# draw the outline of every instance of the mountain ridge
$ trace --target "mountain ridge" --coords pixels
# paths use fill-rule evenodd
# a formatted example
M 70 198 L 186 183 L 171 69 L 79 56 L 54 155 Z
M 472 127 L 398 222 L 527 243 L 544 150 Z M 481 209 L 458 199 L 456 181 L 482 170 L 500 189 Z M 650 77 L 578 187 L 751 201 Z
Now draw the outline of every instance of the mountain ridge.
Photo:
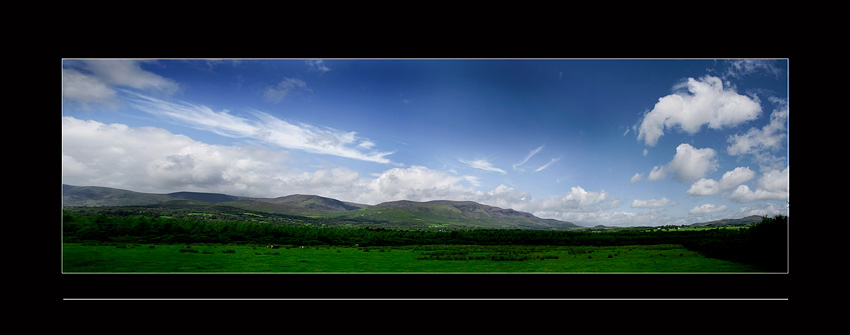
M 177 192 L 163 194 L 145 193 L 106 187 L 86 186 L 76 186 L 63 184 L 63 206 L 77 207 L 82 206 L 92 207 L 123 206 L 185 206 L 188 202 L 197 207 L 204 202 L 249 210 L 304 216 L 315 216 L 373 224 L 378 223 L 407 226 L 456 226 L 474 228 L 562 229 L 582 228 L 570 222 L 539 218 L 529 213 L 482 204 L 471 201 L 436 200 L 425 202 L 419 202 L 407 200 L 390 201 L 374 205 L 359 204 L 315 195 L 295 194 L 273 198 L 260 198 L 240 197 L 217 193 Z
M 202 207 L 206 205 L 224 205 L 245 210 L 302 216 L 325 217 L 356 222 L 381 222 L 395 224 L 424 226 L 438 226 L 455 224 L 472 227 L 535 229 L 559 229 L 592 228 L 565 221 L 539 218 L 529 213 L 507 208 L 501 208 L 471 201 L 436 200 L 421 202 L 406 200 L 389 201 L 374 205 L 359 204 L 315 195 L 295 194 L 272 198 L 254 198 L 215 193 L 191 192 L 176 192 L 161 194 L 138 192 L 115 188 L 95 186 L 76 186 L 63 184 L 62 206 L 77 207 L 105 207 L 154 206 L 175 208 L 180 207 Z M 761 221 L 762 217 L 755 215 L 736 219 L 723 219 L 689 224 L 695 227 L 731 226 L 741 226 Z

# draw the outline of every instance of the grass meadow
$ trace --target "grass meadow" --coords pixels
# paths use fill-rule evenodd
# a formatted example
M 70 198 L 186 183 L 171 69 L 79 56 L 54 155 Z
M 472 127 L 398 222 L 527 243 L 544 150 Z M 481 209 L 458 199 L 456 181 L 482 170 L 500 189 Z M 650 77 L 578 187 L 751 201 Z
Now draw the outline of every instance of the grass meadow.
M 272 249 L 262 245 L 196 244 L 63 243 L 63 273 L 660 273 L 741 273 L 758 271 L 747 264 L 705 257 L 680 245 L 646 245 L 599 247 L 594 246 L 440 245 L 364 247 L 316 246 L 282 246 Z

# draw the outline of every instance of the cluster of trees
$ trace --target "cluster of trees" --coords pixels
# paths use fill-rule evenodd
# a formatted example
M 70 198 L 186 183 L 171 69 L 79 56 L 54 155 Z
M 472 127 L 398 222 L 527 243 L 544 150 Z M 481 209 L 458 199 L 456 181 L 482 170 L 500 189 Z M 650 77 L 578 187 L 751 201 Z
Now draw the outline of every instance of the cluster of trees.
M 330 228 L 301 224 L 269 224 L 240 221 L 207 220 L 169 217 L 152 217 L 140 215 L 118 216 L 64 211 L 63 216 L 63 237 L 65 242 L 86 242 L 90 241 L 136 243 L 202 243 L 247 244 L 372 246 L 449 244 L 492 245 L 533 245 L 604 246 L 634 245 L 679 244 L 710 257 L 722 258 L 762 265 L 776 271 L 784 271 L 787 217 L 765 218 L 763 222 L 748 229 L 714 229 L 701 231 L 651 232 L 635 229 L 626 229 L 601 232 L 480 229 L 444 231 L 385 229 L 381 228 L 341 227 Z
M 754 224 L 747 229 L 721 229 L 711 230 L 713 234 L 707 234 L 702 238 L 685 241 L 681 244 L 689 249 L 698 251 L 707 257 L 732 260 L 756 265 L 769 272 L 787 272 L 788 254 L 788 216 L 778 215 L 772 218 L 763 217 L 762 222 Z

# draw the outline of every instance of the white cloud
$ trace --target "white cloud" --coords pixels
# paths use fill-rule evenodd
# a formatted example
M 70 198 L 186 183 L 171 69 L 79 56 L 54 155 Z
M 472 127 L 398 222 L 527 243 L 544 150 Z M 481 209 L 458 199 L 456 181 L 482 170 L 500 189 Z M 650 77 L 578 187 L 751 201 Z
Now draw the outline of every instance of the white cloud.
M 759 179 L 758 183 L 758 187 L 767 191 L 774 192 L 788 192 L 790 179 L 789 170 L 790 167 L 786 167 L 785 169 L 781 170 L 773 170 L 766 173 Z
M 564 196 L 544 200 L 542 207 L 542 209 L 546 209 L 550 210 L 558 208 L 573 208 L 586 207 L 596 205 L 606 200 L 609 194 L 603 190 L 599 192 L 589 192 L 579 186 L 571 187 L 571 191 Z
M 726 190 L 731 189 L 750 180 L 755 177 L 755 172 L 751 170 L 747 167 L 738 167 L 730 171 L 726 172 L 722 177 L 720 183 L 721 189 Z
M 465 176 L 454 176 L 416 166 L 404 169 L 396 168 L 385 171 L 374 178 L 363 178 L 355 171 L 341 167 L 302 171 L 287 166 L 288 153 L 254 146 L 226 146 L 205 144 L 158 128 L 133 128 L 120 124 L 106 124 L 95 121 L 85 121 L 63 116 L 62 151 L 63 184 L 115 187 L 147 192 L 202 191 L 261 197 L 272 197 L 300 193 L 322 195 L 349 201 L 360 201 L 371 204 L 398 199 L 429 200 L 475 194 L 474 189 L 461 185 L 470 180 Z
M 741 59 L 739 60 L 733 60 L 727 63 L 727 69 L 725 73 L 726 76 L 734 77 L 738 78 L 753 74 L 758 72 L 763 71 L 774 76 L 778 76 L 783 71 L 776 67 L 773 60 L 757 59 Z
M 666 165 L 661 167 L 655 166 L 649 174 L 648 180 L 653 181 L 657 181 L 662 179 L 668 174 L 673 174 L 674 178 L 681 181 L 690 180 L 696 180 L 717 169 L 717 154 L 713 149 L 709 148 L 698 149 L 686 143 L 682 143 L 676 149 L 676 154 L 671 162 Z
M 718 77 L 706 76 L 697 80 L 690 77 L 686 83 L 674 86 L 674 90 L 687 88 L 687 92 L 682 91 L 660 98 L 652 110 L 645 114 L 638 130 L 638 140 L 644 140 L 647 145 L 654 146 L 660 137 L 664 135 L 664 128 L 672 129 L 677 128 L 690 134 L 696 133 L 705 125 L 715 130 L 738 125 L 744 122 L 756 119 L 762 110 L 759 102 L 739 94 L 733 88 L 726 88 Z
M 111 105 L 115 103 L 116 92 L 105 83 L 92 76 L 86 75 L 74 69 L 63 69 L 63 99 L 79 102 L 87 106 L 90 104 L 102 104 Z
M 211 190 L 243 194 L 247 192 L 262 193 L 280 177 L 277 173 L 286 172 L 275 168 L 289 157 L 285 152 L 271 153 L 265 149 L 254 147 L 232 147 L 203 144 L 182 135 L 176 135 L 159 128 L 131 128 L 121 124 L 104 124 L 99 122 L 78 120 L 72 117 L 62 117 L 62 153 L 63 183 L 78 185 L 89 185 L 115 187 L 141 191 Z
M 559 157 L 557 158 L 553 158 L 547 163 L 540 167 L 535 170 L 535 172 L 539 172 L 547 168 L 552 164 L 556 162 L 562 158 L 563 157 Z
M 710 179 L 702 178 L 693 184 L 687 193 L 691 195 L 712 195 L 724 191 L 731 190 L 755 177 L 755 172 L 746 167 L 738 167 L 733 170 L 726 172 L 721 178 L 720 182 Z
M 274 87 L 268 87 L 264 93 L 264 97 L 268 100 L 274 102 L 280 102 L 288 96 L 294 94 L 312 91 L 307 86 L 306 82 L 300 79 L 294 78 L 285 78 Z
M 639 182 L 642 178 L 642 174 L 640 173 L 635 173 L 630 179 L 630 183 L 635 184 L 633 183 Z
M 680 144 L 676 150 L 677 152 L 673 159 L 664 169 L 669 173 L 674 173 L 676 179 L 683 180 L 702 178 L 708 172 L 716 170 L 717 166 L 716 158 L 717 158 L 716 152 L 710 148 L 697 149 L 688 144 Z
M 665 176 L 665 174 L 663 166 L 654 166 L 652 170 L 650 172 L 647 178 L 647 180 L 652 181 L 657 181 L 662 180 Z
M 720 191 L 719 183 L 713 179 L 702 178 L 697 181 L 691 185 L 691 186 L 686 192 L 691 195 L 701 196 L 708 195 L 713 195 L 719 193 Z
M 111 85 L 126 87 L 153 92 L 161 92 L 169 95 L 173 94 L 179 89 L 179 85 L 174 81 L 145 70 L 141 68 L 141 64 L 148 63 L 156 63 L 156 61 L 116 60 L 92 60 L 90 61 L 85 61 L 85 69 L 91 71 L 94 76 Z
M 488 171 L 494 172 L 498 172 L 502 174 L 508 174 L 505 170 L 495 167 L 489 162 L 485 159 L 481 159 L 470 161 L 460 159 L 459 161 L 473 168 Z
M 521 161 L 517 163 L 513 164 L 513 169 L 517 169 L 522 165 L 526 163 L 529 159 L 538 153 L 543 149 L 544 145 L 541 145 L 541 146 L 533 150 Z
M 425 201 L 443 199 L 453 200 L 460 196 L 466 196 L 474 194 L 474 189 L 459 184 L 464 181 L 469 181 L 466 177 L 454 176 L 420 166 L 413 166 L 408 168 L 396 168 L 385 171 L 373 180 L 365 180 L 362 189 L 358 190 L 359 195 L 352 194 L 357 200 L 372 204 L 389 201 L 400 200 Z
M 306 62 L 310 67 L 310 68 L 318 71 L 322 73 L 324 73 L 330 71 L 330 67 L 329 69 L 320 58 L 316 60 L 307 60 Z
M 725 211 L 729 207 L 725 205 L 717 206 L 713 204 L 706 204 L 692 208 L 688 213 L 696 215 L 703 214 L 707 214 Z
M 789 166 L 782 170 L 773 170 L 766 173 L 758 180 L 756 190 L 752 191 L 747 185 L 740 185 L 734 190 L 730 198 L 737 202 L 749 202 L 761 200 L 788 200 L 789 196 Z
M 63 60 L 63 98 L 69 102 L 78 102 L 87 106 L 95 103 L 100 104 L 115 105 L 116 87 L 130 88 L 158 94 L 171 95 L 179 91 L 180 85 L 171 80 L 142 69 L 141 65 L 145 63 L 154 63 L 154 61 L 124 60 L 119 59 L 115 60 L 106 59 L 102 60 Z
M 760 204 L 755 204 L 751 207 L 741 207 L 738 211 L 735 217 L 744 217 L 754 215 L 764 216 L 768 217 L 772 217 L 779 214 L 784 215 L 788 215 L 788 209 L 787 204 L 782 204 L 780 205 L 772 203 L 758 203 Z
M 226 111 L 217 112 L 205 106 L 198 106 L 186 103 L 172 103 L 146 96 L 131 93 L 136 98 L 127 98 L 138 108 L 149 113 L 170 118 L 198 129 L 210 131 L 223 136 L 234 138 L 248 138 L 290 149 L 295 149 L 313 153 L 330 155 L 379 163 L 391 163 L 386 157 L 394 152 L 361 151 L 361 149 L 371 149 L 375 143 L 367 139 L 359 138 L 355 132 L 347 132 L 325 127 L 319 127 L 302 123 L 296 124 L 285 121 L 263 112 L 253 111 L 254 120 L 233 115 Z
M 670 203 L 670 199 L 665 198 L 667 197 L 663 197 L 660 199 L 640 200 L 636 199 L 633 201 L 631 207 L 634 208 L 656 208 L 665 206 Z
M 771 98 L 772 102 L 776 103 L 780 106 L 772 112 L 770 118 L 770 122 L 761 129 L 753 128 L 743 134 L 737 134 L 729 136 L 727 140 L 730 144 L 727 148 L 727 152 L 731 155 L 754 155 L 758 161 L 766 165 L 770 165 L 778 159 L 771 156 L 770 152 L 780 149 L 787 137 L 787 126 L 789 114 L 788 104 L 786 100 Z

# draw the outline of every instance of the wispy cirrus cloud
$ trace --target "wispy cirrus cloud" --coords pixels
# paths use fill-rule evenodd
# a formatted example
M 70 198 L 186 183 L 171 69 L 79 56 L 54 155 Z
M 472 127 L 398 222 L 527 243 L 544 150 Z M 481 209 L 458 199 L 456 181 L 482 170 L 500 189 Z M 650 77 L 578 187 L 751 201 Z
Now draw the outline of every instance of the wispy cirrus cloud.
M 533 150 L 521 161 L 517 163 L 513 164 L 513 169 L 515 170 L 527 162 L 535 155 L 541 151 L 545 145 L 541 145 L 541 146 Z
M 541 166 L 535 170 L 535 172 L 539 172 L 547 168 L 554 163 L 560 160 L 563 157 L 559 157 L 557 158 L 553 158 L 547 163 Z
M 266 100 L 277 103 L 289 96 L 293 94 L 308 93 L 313 91 L 308 88 L 306 82 L 297 78 L 285 78 L 275 86 L 267 88 L 263 95 Z
M 143 63 L 153 64 L 157 61 L 126 60 L 120 59 L 104 59 L 100 60 L 63 60 L 62 78 L 63 84 L 63 100 L 79 103 L 86 107 L 90 105 L 99 104 L 116 107 L 117 89 L 122 88 L 129 88 L 161 95 L 171 95 L 180 90 L 180 84 L 172 80 L 153 73 L 142 68 Z
M 165 101 L 125 90 L 128 99 L 136 108 L 151 114 L 168 118 L 198 129 L 212 132 L 219 135 L 234 138 L 248 138 L 290 149 L 300 150 L 312 153 L 330 155 L 365 161 L 381 163 L 392 163 L 385 157 L 394 153 L 394 151 L 383 152 L 370 150 L 376 144 L 368 139 L 359 137 L 356 132 L 344 131 L 301 123 L 292 123 L 263 112 L 254 110 L 250 112 L 251 119 L 231 114 L 226 110 L 217 112 L 208 107 L 184 102 L 177 103 Z
M 481 159 L 470 161 L 460 159 L 459 161 L 464 164 L 468 165 L 468 166 L 473 168 L 487 171 L 496 172 L 503 174 L 508 174 L 505 170 L 495 167 L 489 162 L 485 159 Z
M 310 67 L 313 70 L 320 71 L 318 72 L 324 73 L 329 72 L 331 69 L 327 66 L 324 64 L 323 60 L 319 59 L 314 59 L 316 60 L 307 60 L 306 62 Z

